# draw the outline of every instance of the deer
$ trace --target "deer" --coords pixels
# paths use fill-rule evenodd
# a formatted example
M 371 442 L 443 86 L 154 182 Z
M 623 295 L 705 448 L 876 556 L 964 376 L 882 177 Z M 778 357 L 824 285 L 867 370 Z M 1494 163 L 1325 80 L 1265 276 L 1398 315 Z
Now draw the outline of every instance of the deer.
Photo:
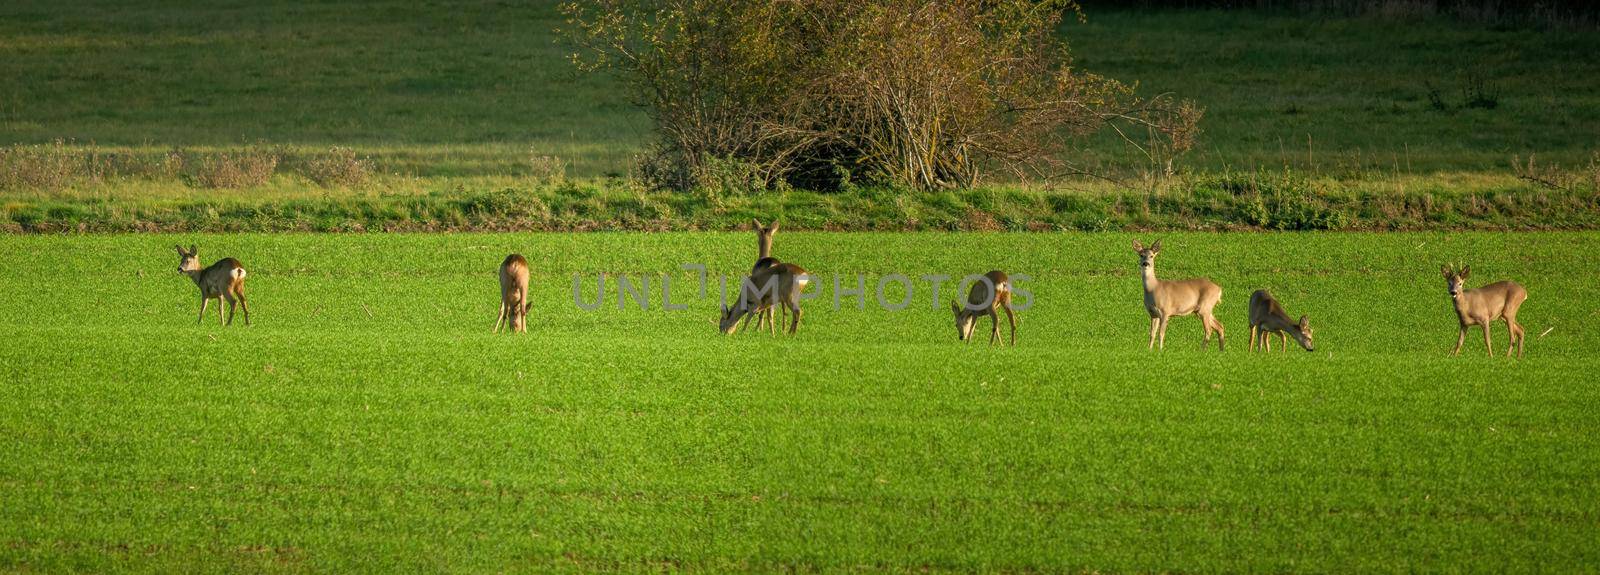
M 1465 281 L 1470 275 L 1470 266 L 1462 267 L 1457 271 L 1452 270 L 1449 265 L 1441 265 L 1441 273 L 1445 279 L 1459 322 L 1458 340 L 1451 356 L 1458 356 L 1464 344 L 1468 328 L 1473 325 L 1481 325 L 1488 356 L 1493 357 L 1490 323 L 1503 318 L 1508 327 L 1510 341 L 1506 355 L 1510 357 L 1514 348 L 1518 358 L 1522 357 L 1525 334 L 1521 325 L 1517 323 L 1516 316 L 1521 305 L 1527 298 L 1527 292 L 1524 287 L 1514 281 L 1500 281 L 1475 289 L 1465 289 Z
M 769 226 L 764 225 L 757 218 L 752 218 L 752 223 L 757 234 L 758 244 L 758 257 L 752 268 L 751 274 L 755 274 L 762 269 L 778 265 L 781 261 L 771 256 L 773 239 L 780 225 L 775 221 Z M 775 334 L 774 320 L 772 306 L 759 308 L 756 313 L 745 317 L 743 327 L 747 327 L 752 315 L 757 318 L 757 329 L 759 330 L 764 322 L 770 332 Z
M 801 318 L 800 297 L 810 280 L 808 272 L 800 266 L 790 263 L 778 263 L 772 266 L 757 270 L 741 283 L 738 296 L 732 306 L 722 305 L 718 327 L 726 335 L 731 335 L 739 329 L 739 320 L 766 308 L 781 305 L 786 309 L 792 319 L 788 323 L 787 331 L 790 336 L 796 334 Z
M 209 301 L 213 299 L 218 299 L 219 323 L 224 326 L 231 325 L 237 307 L 243 307 L 245 326 L 250 325 L 249 312 L 243 288 L 245 279 L 247 274 L 239 260 L 230 257 L 219 260 L 210 266 L 201 269 L 196 245 L 192 244 L 186 251 L 180 244 L 174 246 L 180 258 L 180 262 L 178 272 L 189 276 L 200 290 L 202 303 L 196 324 L 203 322 Z M 225 314 L 222 305 L 225 300 L 229 307 Z
M 979 317 L 986 316 L 992 318 L 990 344 L 994 345 L 999 337 L 998 315 L 995 309 L 1004 309 L 1007 316 L 1010 329 L 1010 345 L 1015 347 L 1015 318 L 1011 303 L 1012 290 L 1008 275 L 1001 271 L 996 270 L 985 273 L 983 281 L 974 282 L 971 287 L 965 304 L 961 304 L 954 300 L 950 302 L 959 340 L 970 342 Z
M 499 267 L 498 273 L 501 295 L 501 305 L 493 333 L 499 333 L 502 324 L 506 324 L 510 333 L 526 333 L 526 316 L 529 304 L 528 297 L 529 273 L 528 263 L 522 255 L 514 253 L 507 256 Z
M 1224 350 L 1225 340 L 1223 325 L 1212 313 L 1222 296 L 1222 288 L 1208 279 L 1202 278 L 1168 281 L 1158 280 L 1155 270 L 1155 260 L 1162 248 L 1160 239 L 1147 248 L 1136 238 L 1131 245 L 1139 257 L 1144 290 L 1144 302 L 1151 319 L 1150 341 L 1149 348 L 1156 349 L 1159 335 L 1159 347 L 1163 350 L 1168 321 L 1173 316 L 1197 315 L 1201 318 L 1205 331 L 1201 349 L 1208 347 L 1213 330 L 1218 335 L 1218 351 Z
M 1271 353 L 1271 335 L 1276 334 L 1281 336 L 1282 350 L 1288 351 L 1288 338 L 1292 336 L 1307 352 L 1314 352 L 1313 332 L 1307 315 L 1301 315 L 1297 322 L 1289 316 L 1281 305 L 1268 291 L 1263 289 L 1253 292 L 1249 299 L 1248 310 L 1250 329 L 1250 351 L 1258 350 L 1258 337 L 1262 348 Z

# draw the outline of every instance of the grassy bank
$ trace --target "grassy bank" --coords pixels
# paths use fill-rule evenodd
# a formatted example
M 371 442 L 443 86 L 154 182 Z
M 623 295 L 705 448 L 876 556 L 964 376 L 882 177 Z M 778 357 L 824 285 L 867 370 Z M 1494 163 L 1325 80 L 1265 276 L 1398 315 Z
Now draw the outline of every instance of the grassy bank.
M 831 194 L 796 191 L 752 193 L 705 191 L 690 194 L 644 191 L 622 180 L 539 185 L 515 178 L 464 179 L 450 184 L 408 181 L 404 193 L 378 184 L 366 190 L 309 191 L 293 182 L 274 181 L 247 193 L 126 184 L 109 193 L 56 193 L 9 197 L 0 208 L 0 231 L 19 233 L 91 232 L 456 231 L 729 230 L 744 227 L 752 217 L 781 219 L 789 229 L 842 230 L 1112 231 L 1117 230 L 1571 230 L 1600 228 L 1600 196 L 1587 187 L 1559 191 L 1509 177 L 1491 178 L 1475 175 L 1442 175 L 1377 182 L 1353 182 L 1264 171 L 1183 176 L 1150 190 L 1138 191 L 1107 185 L 1065 189 L 1003 188 L 920 193 L 878 188 L 859 188 Z

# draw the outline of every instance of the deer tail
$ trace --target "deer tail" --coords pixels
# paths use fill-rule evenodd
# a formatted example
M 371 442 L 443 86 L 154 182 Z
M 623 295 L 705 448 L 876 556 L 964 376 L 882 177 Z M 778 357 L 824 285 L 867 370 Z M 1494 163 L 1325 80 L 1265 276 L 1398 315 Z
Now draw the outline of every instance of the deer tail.
M 246 277 L 247 273 L 243 267 L 237 267 L 232 270 L 232 275 L 235 280 L 242 280 Z

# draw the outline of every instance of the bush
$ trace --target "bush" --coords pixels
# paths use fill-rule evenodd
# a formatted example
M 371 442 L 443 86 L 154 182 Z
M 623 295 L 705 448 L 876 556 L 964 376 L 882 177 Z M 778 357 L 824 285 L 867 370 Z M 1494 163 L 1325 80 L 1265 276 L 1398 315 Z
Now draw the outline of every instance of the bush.
M 552 187 L 564 185 L 567 181 L 567 171 L 568 163 L 558 156 L 542 155 L 536 153 L 529 156 L 529 172 L 535 186 L 542 187 Z
M 836 189 L 849 177 L 925 189 L 973 186 L 988 168 L 1047 178 L 1064 171 L 1071 158 L 1067 137 L 1082 137 L 1119 123 L 1117 134 L 1138 134 L 1152 162 L 1164 163 L 1193 144 L 1201 111 L 1192 104 L 1165 96 L 1139 98 L 1128 85 L 1076 70 L 1056 30 L 1064 15 L 1078 11 L 1073 0 L 821 0 L 802 2 L 779 0 L 597 0 L 564 4 L 581 69 L 620 71 L 655 120 L 659 150 L 646 157 L 656 182 L 678 190 L 722 183 L 705 180 L 733 160 L 751 168 L 750 180 L 765 186 L 782 181 L 807 188 Z
M 359 187 L 367 181 L 371 173 L 370 162 L 358 157 L 352 148 L 336 146 L 325 153 L 313 157 L 306 162 L 300 171 L 303 176 L 320 186 L 327 187 Z
M 194 186 L 213 189 L 222 188 L 233 189 L 255 187 L 266 183 L 274 174 L 280 159 L 280 152 L 263 145 L 255 145 L 241 151 L 216 153 L 203 156 L 194 164 L 192 173 L 188 174 L 188 181 Z
M 59 139 L 49 144 L 39 145 L 15 145 L 0 149 L 0 189 L 29 188 L 43 190 L 55 190 L 65 188 L 74 181 L 81 163 L 80 158 L 68 148 L 64 141 Z

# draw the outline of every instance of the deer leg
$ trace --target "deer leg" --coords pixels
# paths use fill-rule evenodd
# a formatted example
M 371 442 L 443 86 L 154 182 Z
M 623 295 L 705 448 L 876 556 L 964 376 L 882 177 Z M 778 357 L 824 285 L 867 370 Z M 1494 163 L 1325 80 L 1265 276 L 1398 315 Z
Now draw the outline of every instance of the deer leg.
M 997 315 L 992 308 L 988 312 L 987 316 L 991 317 L 991 338 L 990 342 L 993 346 L 998 339 L 999 334 L 998 317 L 998 313 Z
M 209 301 L 209 299 L 202 295 L 202 306 L 200 310 L 199 315 L 197 319 L 197 325 L 202 323 L 204 316 L 206 312 Z
M 1015 336 L 1016 324 L 1013 310 L 1008 302 L 1004 307 L 1004 309 L 1008 318 L 1008 322 L 1010 331 L 1010 345 L 1015 346 Z
M 789 310 L 792 312 L 789 334 L 793 335 L 797 332 L 800 322 L 802 314 L 802 310 L 796 305 Z
M 237 299 L 230 294 L 226 299 L 228 305 L 226 325 L 231 326 L 231 324 L 236 315 L 237 305 Z
M 1218 341 L 1218 351 L 1225 351 L 1225 331 L 1221 322 L 1213 316 L 1209 316 L 1217 335 Z
M 1151 322 L 1149 344 L 1147 349 L 1154 349 L 1156 344 L 1159 320 L 1157 317 L 1151 317 Z
M 1490 329 L 1491 322 L 1486 321 L 1481 324 L 1482 326 L 1487 353 L 1489 357 L 1493 357 Z
M 235 294 L 241 309 L 243 310 L 244 316 L 244 321 L 246 326 L 250 326 L 250 315 L 246 298 L 241 288 L 235 290 Z
M 492 333 L 499 333 L 502 325 L 506 319 L 508 308 L 507 304 L 503 301 L 499 308 L 496 323 L 493 329 Z
M 1164 343 L 1166 331 L 1167 331 L 1169 316 L 1163 314 L 1159 319 L 1159 349 L 1164 350 Z
M 1199 316 L 1202 322 L 1203 330 L 1202 351 L 1208 347 L 1214 327 L 1213 321 L 1209 315 L 1203 314 Z
M 1517 344 L 1521 337 L 1517 334 L 1518 326 L 1510 317 L 1506 317 L 1506 336 L 1511 339 L 1506 343 L 1506 357 L 1512 357 L 1512 349 L 1517 349 Z
M 1513 323 L 1516 333 L 1517 338 L 1516 339 L 1517 357 L 1520 358 L 1523 356 L 1523 346 L 1525 339 L 1525 331 L 1521 325 Z
M 1458 340 L 1457 344 L 1452 352 L 1452 356 L 1458 356 L 1464 344 L 1465 335 L 1467 330 L 1467 325 L 1461 325 L 1458 334 Z
M 1289 339 L 1288 333 L 1286 332 L 1280 332 L 1280 341 L 1282 350 L 1286 353 L 1289 351 L 1288 341 Z
M 1249 333 L 1249 350 L 1253 352 L 1257 350 L 1257 333 L 1258 329 L 1256 325 L 1251 325 Z
M 225 311 L 223 304 L 224 303 L 223 299 L 220 295 L 217 299 L 218 299 L 219 303 L 218 307 L 219 317 L 219 326 L 225 326 L 227 322 L 226 321 Z

